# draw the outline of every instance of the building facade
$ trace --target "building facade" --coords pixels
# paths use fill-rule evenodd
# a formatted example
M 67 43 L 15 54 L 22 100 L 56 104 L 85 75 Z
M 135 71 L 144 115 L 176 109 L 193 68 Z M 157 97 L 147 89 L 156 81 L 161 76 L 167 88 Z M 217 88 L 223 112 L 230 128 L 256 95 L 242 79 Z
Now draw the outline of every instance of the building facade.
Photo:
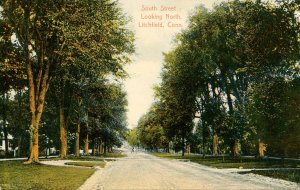
M 4 134 L 2 130 L 2 128 L 0 128 L 1 132 L 0 133 L 0 152 L 3 151 L 5 151 L 5 145 L 6 147 L 5 141 Z M 11 140 L 12 142 L 13 138 L 9 133 L 8 135 L 8 150 L 11 151 L 12 151 Z

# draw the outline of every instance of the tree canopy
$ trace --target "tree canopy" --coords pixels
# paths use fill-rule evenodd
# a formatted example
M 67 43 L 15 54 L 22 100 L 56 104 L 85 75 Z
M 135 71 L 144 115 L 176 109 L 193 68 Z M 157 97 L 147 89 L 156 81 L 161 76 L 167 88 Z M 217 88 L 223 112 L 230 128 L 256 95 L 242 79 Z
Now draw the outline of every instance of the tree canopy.
M 268 144 L 269 149 L 268 153 L 276 155 L 296 155 L 286 149 L 295 151 L 298 132 L 292 133 L 300 110 L 293 109 L 295 117 L 286 116 L 288 108 L 293 106 L 298 99 L 290 94 L 297 94 L 299 75 L 299 20 L 296 16 L 299 7 L 298 3 L 282 1 L 275 4 L 261 1 L 242 1 L 234 0 L 216 5 L 212 10 L 208 10 L 201 6 L 195 9 L 194 14 L 190 15 L 189 27 L 176 36 L 174 47 L 171 51 L 165 54 L 164 66 L 161 74 L 162 80 L 161 84 L 156 88 L 158 104 L 162 106 L 151 114 L 161 117 L 162 127 L 170 140 L 181 139 L 182 145 L 182 154 L 188 144 L 198 143 L 202 153 L 208 153 L 216 155 L 222 152 L 231 153 L 234 157 L 243 154 L 257 154 L 258 142 Z M 202 130 L 202 144 L 186 137 Z M 281 141 L 273 142 L 280 137 Z
M 124 14 L 116 1 L 107 0 L 95 1 L 86 0 L 80 1 L 33 1 L 3 0 L 0 5 L 2 7 L 0 20 L 1 28 L 0 34 L 1 58 L 0 62 L 1 66 L 1 81 L 5 81 L 5 92 L 21 89 L 22 93 L 27 93 L 29 97 L 30 121 L 29 129 L 30 135 L 30 154 L 28 164 L 38 160 L 39 154 L 39 137 L 43 136 L 39 131 L 43 132 L 49 138 L 50 128 L 55 127 L 60 140 L 60 154 L 63 158 L 67 155 L 69 147 L 70 133 L 75 131 L 74 126 L 84 125 L 85 143 L 89 147 L 88 135 L 93 133 L 93 138 L 100 138 L 100 133 L 104 131 L 112 131 L 105 138 L 117 139 L 124 135 L 122 131 L 126 125 L 126 95 L 122 89 L 121 80 L 127 76 L 123 66 L 131 62 L 130 56 L 134 51 L 134 35 L 127 27 L 128 19 Z M 99 126 L 107 126 L 95 135 L 95 123 Z M 109 145 L 120 144 L 118 140 L 111 140 Z M 57 122 L 47 123 L 52 120 Z M 27 84 L 21 81 L 27 80 Z M 76 132 L 80 133 L 79 127 Z

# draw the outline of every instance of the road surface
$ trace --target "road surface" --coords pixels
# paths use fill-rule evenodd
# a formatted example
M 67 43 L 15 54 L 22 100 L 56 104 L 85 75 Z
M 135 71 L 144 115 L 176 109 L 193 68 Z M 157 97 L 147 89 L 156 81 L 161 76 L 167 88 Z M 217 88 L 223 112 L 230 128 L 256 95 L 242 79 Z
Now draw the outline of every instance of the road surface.
M 252 174 L 246 174 L 242 175 L 225 169 L 217 169 L 204 166 L 194 163 L 175 160 L 162 159 L 143 153 L 128 153 L 128 157 L 112 162 L 104 169 L 95 173 L 80 189 L 114 190 L 167 190 L 171 189 L 182 190 L 209 190 L 213 189 L 232 190 L 248 189 L 247 190 L 260 189 L 264 190 L 269 189 L 300 189 L 300 187 L 295 183 L 289 182 L 282 180 L 278 180 Z

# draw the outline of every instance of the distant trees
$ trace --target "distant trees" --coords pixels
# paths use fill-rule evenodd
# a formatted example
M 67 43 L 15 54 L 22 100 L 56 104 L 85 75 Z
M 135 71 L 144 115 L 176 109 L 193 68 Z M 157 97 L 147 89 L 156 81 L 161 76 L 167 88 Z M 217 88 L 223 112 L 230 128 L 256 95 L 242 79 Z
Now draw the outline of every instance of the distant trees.
M 134 129 L 129 130 L 127 134 L 127 138 L 126 138 L 130 146 L 131 145 L 133 147 L 140 147 L 141 145 L 138 135 L 138 133 L 137 128 L 132 128 Z
M 91 141 L 98 146 L 103 143 L 104 153 L 106 153 L 108 149 L 114 145 L 118 146 L 122 145 L 122 140 L 126 138 L 126 134 L 127 130 L 126 125 L 127 125 L 126 120 L 126 110 L 127 104 L 126 94 L 123 90 L 120 85 L 110 84 L 111 85 L 106 85 L 105 89 L 97 97 L 96 95 L 92 106 L 88 113 L 90 118 L 91 123 L 89 125 L 89 131 L 88 135 L 91 137 Z
M 127 76 L 122 67 L 130 62 L 129 55 L 134 52 L 133 41 L 133 33 L 126 28 L 127 21 L 117 3 L 109 0 L 99 1 L 64 1 L 60 2 L 44 1 L 29 1 L 23 2 L 16 0 L 4 0 L 0 5 L 3 9 L 1 13 L 1 29 L 0 34 L 1 46 L 10 48 L 3 48 L 0 64 L 9 66 L 1 67 L 1 81 L 13 82 L 18 78 L 26 78 L 28 88 L 20 87 L 24 91 L 28 91 L 31 122 L 30 127 L 30 155 L 28 163 L 38 161 L 39 153 L 39 130 L 45 131 L 41 127 L 52 127 L 50 123 L 43 125 L 42 120 L 48 120 L 47 116 L 59 118 L 55 124 L 60 126 L 60 157 L 66 157 L 68 150 L 68 131 L 74 124 L 77 128 L 76 132 L 79 132 L 78 126 L 83 123 L 90 132 L 90 119 L 95 119 L 103 110 L 93 107 L 102 98 L 106 98 L 109 103 L 104 106 L 111 106 L 113 100 L 117 102 L 118 98 L 125 102 L 126 95 L 122 92 L 118 80 Z M 115 107 L 108 111 L 110 115 L 106 119 L 101 118 L 98 123 L 105 124 L 110 129 L 125 126 L 124 110 L 126 110 L 126 103 L 119 103 L 120 109 Z M 104 96 L 100 93 L 107 86 L 115 86 L 120 92 L 112 92 Z M 58 109 L 48 109 L 46 116 L 41 116 L 48 104 L 50 108 L 60 108 Z M 92 108 L 94 118 L 89 117 Z M 9 89 L 14 91 L 18 88 L 14 87 Z M 7 78 L 2 80 L 2 76 Z M 88 148 L 88 140 L 86 140 Z
M 160 121 L 159 115 L 155 114 L 157 113 L 158 105 L 154 104 L 153 104 L 149 112 L 142 116 L 138 122 L 138 125 L 136 129 L 136 133 L 138 140 L 141 144 L 143 146 L 146 148 L 153 150 L 163 149 L 167 150 L 168 148 L 168 139 Z
M 295 15 L 297 4 L 283 2 L 276 5 L 259 1 L 239 1 L 235 0 L 217 5 L 210 11 L 202 7 L 198 7 L 190 18 L 189 27 L 177 36 L 174 49 L 165 55 L 164 67 L 162 73 L 162 82 L 158 88 L 158 104 L 163 106 L 153 113 L 160 116 L 163 129 L 169 138 L 182 139 L 182 147 L 197 141 L 186 139 L 194 127 L 194 119 L 198 119 L 197 133 L 202 135 L 201 142 L 202 153 L 209 153 L 217 155 L 221 152 L 230 152 L 233 157 L 242 154 L 257 154 L 259 141 L 268 144 L 270 154 L 277 155 L 281 154 L 288 149 L 295 151 L 296 141 L 291 129 L 293 128 L 299 114 L 299 110 L 293 108 L 295 117 L 286 116 L 288 107 L 292 107 L 298 101 L 296 97 L 288 94 L 295 94 L 298 88 L 299 70 L 299 22 Z M 274 141 L 269 139 L 282 139 L 280 149 Z M 208 139 L 212 143 L 206 143 Z

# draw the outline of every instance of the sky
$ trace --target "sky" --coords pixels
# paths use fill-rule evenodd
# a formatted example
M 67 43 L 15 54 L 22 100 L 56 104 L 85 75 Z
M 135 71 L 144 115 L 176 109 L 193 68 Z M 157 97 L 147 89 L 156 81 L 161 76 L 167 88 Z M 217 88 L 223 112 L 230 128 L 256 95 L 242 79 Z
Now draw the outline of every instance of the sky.
M 130 65 L 126 66 L 126 70 L 129 74 L 130 77 L 124 82 L 128 97 L 128 111 L 127 115 L 128 121 L 128 128 L 135 128 L 140 117 L 147 112 L 154 100 L 154 95 L 153 86 L 159 84 L 161 80 L 160 75 L 163 63 L 163 52 L 169 52 L 172 48 L 172 42 L 176 34 L 188 26 L 188 17 L 196 7 L 201 4 L 208 8 L 212 8 L 214 3 L 218 3 L 222 0 L 118 0 L 124 12 L 131 20 L 128 26 L 135 34 L 135 42 L 136 52 L 134 56 L 132 57 L 133 61 Z M 144 27 L 148 22 L 161 24 L 165 27 Z

